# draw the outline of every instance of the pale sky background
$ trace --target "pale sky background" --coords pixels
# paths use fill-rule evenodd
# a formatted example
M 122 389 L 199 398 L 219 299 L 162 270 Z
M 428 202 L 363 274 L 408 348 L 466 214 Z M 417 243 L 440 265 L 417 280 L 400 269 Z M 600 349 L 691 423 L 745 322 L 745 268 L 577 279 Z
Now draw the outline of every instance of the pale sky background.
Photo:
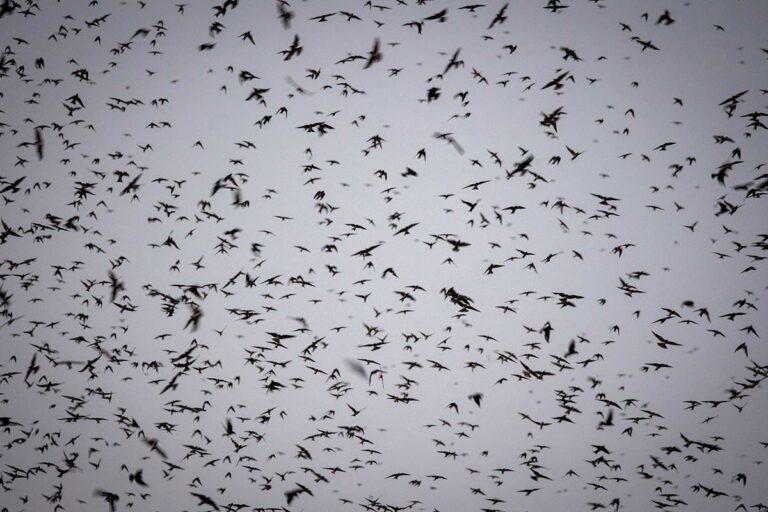
M 115 510 L 166 511 L 289 509 L 294 510 L 540 510 L 731 510 L 766 503 L 768 399 L 764 387 L 765 368 L 766 218 L 768 3 L 757 1 L 687 2 L 568 1 L 555 13 L 542 1 L 509 3 L 504 21 L 489 27 L 506 2 L 490 1 L 472 11 L 452 1 L 293 1 L 282 7 L 293 16 L 284 28 L 276 3 L 239 1 L 216 17 L 216 2 L 43 2 L 20 6 L 0 19 L 4 71 L 0 71 L 1 318 L 0 324 L 1 505 L 10 511 L 109 510 L 100 490 L 119 495 Z M 181 302 L 169 317 L 162 298 L 195 303 L 203 313 L 198 328 L 185 327 L 191 308 Z M 475 310 L 463 311 L 440 291 L 449 288 L 472 299 Z M 161 395 L 178 371 L 173 361 L 196 344 L 188 369 Z M 109 271 L 124 287 L 110 304 Z M 331 125 L 326 134 L 299 129 L 313 122 Z M 287 503 L 286 494 L 300 485 L 312 490 Z M 540 122 L 561 107 L 556 130 Z M 734 165 L 721 184 L 713 176 L 726 162 Z M 531 154 L 528 172 L 506 177 Z M 376 40 L 382 59 L 365 66 Z M 581 297 L 561 308 L 557 292 Z M 297 35 L 302 53 L 284 60 Z M 374 373 L 370 382 L 350 363 L 355 361 Z M 291 334 L 275 348 L 268 333 Z M 36 129 L 44 142 L 42 160 L 36 154 Z M 621 279 L 644 293 L 623 294 Z M 166 459 L 141 440 L 155 438 Z M 141 468 L 147 488 L 128 477 Z M 659 347 L 654 333 L 681 346 Z M 456 50 L 463 65 L 445 71 Z M 248 322 L 237 318 L 239 309 L 256 313 Z M 353 254 L 380 243 L 367 259 Z M 450 133 L 461 151 L 435 133 Z M 425 19 L 446 9 L 444 22 Z M 309 360 L 301 352 L 319 339 Z M 91 192 L 76 203 L 78 186 Z M 246 100 L 256 88 L 264 101 Z M 602 454 L 610 465 L 589 464 Z M 469 244 L 454 252 L 449 240 Z M 544 86 L 560 75 L 561 88 Z M 270 381 L 286 388 L 267 393 Z M 85 418 L 67 423 L 68 411 Z M 377 351 L 362 345 L 385 341 Z M 468 398 L 482 392 L 480 407 Z M 179 248 L 159 245 L 171 237 Z

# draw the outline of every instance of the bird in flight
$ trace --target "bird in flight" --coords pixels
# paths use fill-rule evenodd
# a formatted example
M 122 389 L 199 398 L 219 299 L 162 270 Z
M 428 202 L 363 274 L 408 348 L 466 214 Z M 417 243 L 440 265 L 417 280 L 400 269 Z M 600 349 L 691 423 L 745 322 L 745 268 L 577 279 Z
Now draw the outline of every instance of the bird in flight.
M 413 0 L 244 2 L 47 2 L 0 0 L 0 456 L 3 511 L 66 511 L 193 510 L 222 512 L 324 510 L 381 512 L 474 510 L 707 511 L 768 511 L 765 477 L 768 350 L 765 346 L 768 172 L 765 5 L 761 0 L 710 2 L 571 0 L 456 2 Z

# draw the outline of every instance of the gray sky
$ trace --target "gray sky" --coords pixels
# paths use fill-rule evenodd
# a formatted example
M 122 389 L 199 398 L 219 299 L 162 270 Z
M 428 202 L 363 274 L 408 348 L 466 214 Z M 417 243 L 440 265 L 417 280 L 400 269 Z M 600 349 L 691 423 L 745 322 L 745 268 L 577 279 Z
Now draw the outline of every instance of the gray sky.
M 768 325 L 760 311 L 766 288 L 766 100 L 768 3 L 755 1 L 701 2 L 488 2 L 481 6 L 445 1 L 231 2 L 3 3 L 0 82 L 1 308 L 0 504 L 8 510 L 110 510 L 226 510 L 507 510 L 757 510 L 764 501 L 768 357 L 762 338 Z

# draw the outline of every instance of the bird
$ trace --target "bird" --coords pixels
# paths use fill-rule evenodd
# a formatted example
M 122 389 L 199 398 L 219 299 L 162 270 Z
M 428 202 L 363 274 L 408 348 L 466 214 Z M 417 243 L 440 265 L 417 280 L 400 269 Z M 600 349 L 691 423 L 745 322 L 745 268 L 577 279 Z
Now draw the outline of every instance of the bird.
M 761 483 L 767 441 L 760 426 L 768 367 L 764 335 L 767 172 L 764 6 L 759 0 L 686 4 L 551 0 L 539 2 L 329 2 L 215 0 L 209 4 L 148 2 L 44 2 L 0 0 L 4 39 L 0 60 L 0 427 L 3 506 L 9 510 L 198 510 L 227 512 L 361 509 L 378 512 L 420 510 L 728 510 L 768 510 Z

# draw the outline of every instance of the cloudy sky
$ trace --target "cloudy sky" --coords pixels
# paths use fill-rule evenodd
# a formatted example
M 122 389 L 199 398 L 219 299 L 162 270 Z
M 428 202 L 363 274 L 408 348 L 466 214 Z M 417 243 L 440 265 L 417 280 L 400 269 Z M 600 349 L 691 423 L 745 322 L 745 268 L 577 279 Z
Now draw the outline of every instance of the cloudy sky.
M 0 477 L 2 506 L 11 511 L 66 510 L 495 510 L 754 510 L 765 501 L 768 351 L 764 347 L 766 278 L 768 43 L 768 4 L 758 1 L 686 2 L 550 1 L 469 3 L 433 0 L 244 2 L 8 2 L 0 5 L 0 228 Z

